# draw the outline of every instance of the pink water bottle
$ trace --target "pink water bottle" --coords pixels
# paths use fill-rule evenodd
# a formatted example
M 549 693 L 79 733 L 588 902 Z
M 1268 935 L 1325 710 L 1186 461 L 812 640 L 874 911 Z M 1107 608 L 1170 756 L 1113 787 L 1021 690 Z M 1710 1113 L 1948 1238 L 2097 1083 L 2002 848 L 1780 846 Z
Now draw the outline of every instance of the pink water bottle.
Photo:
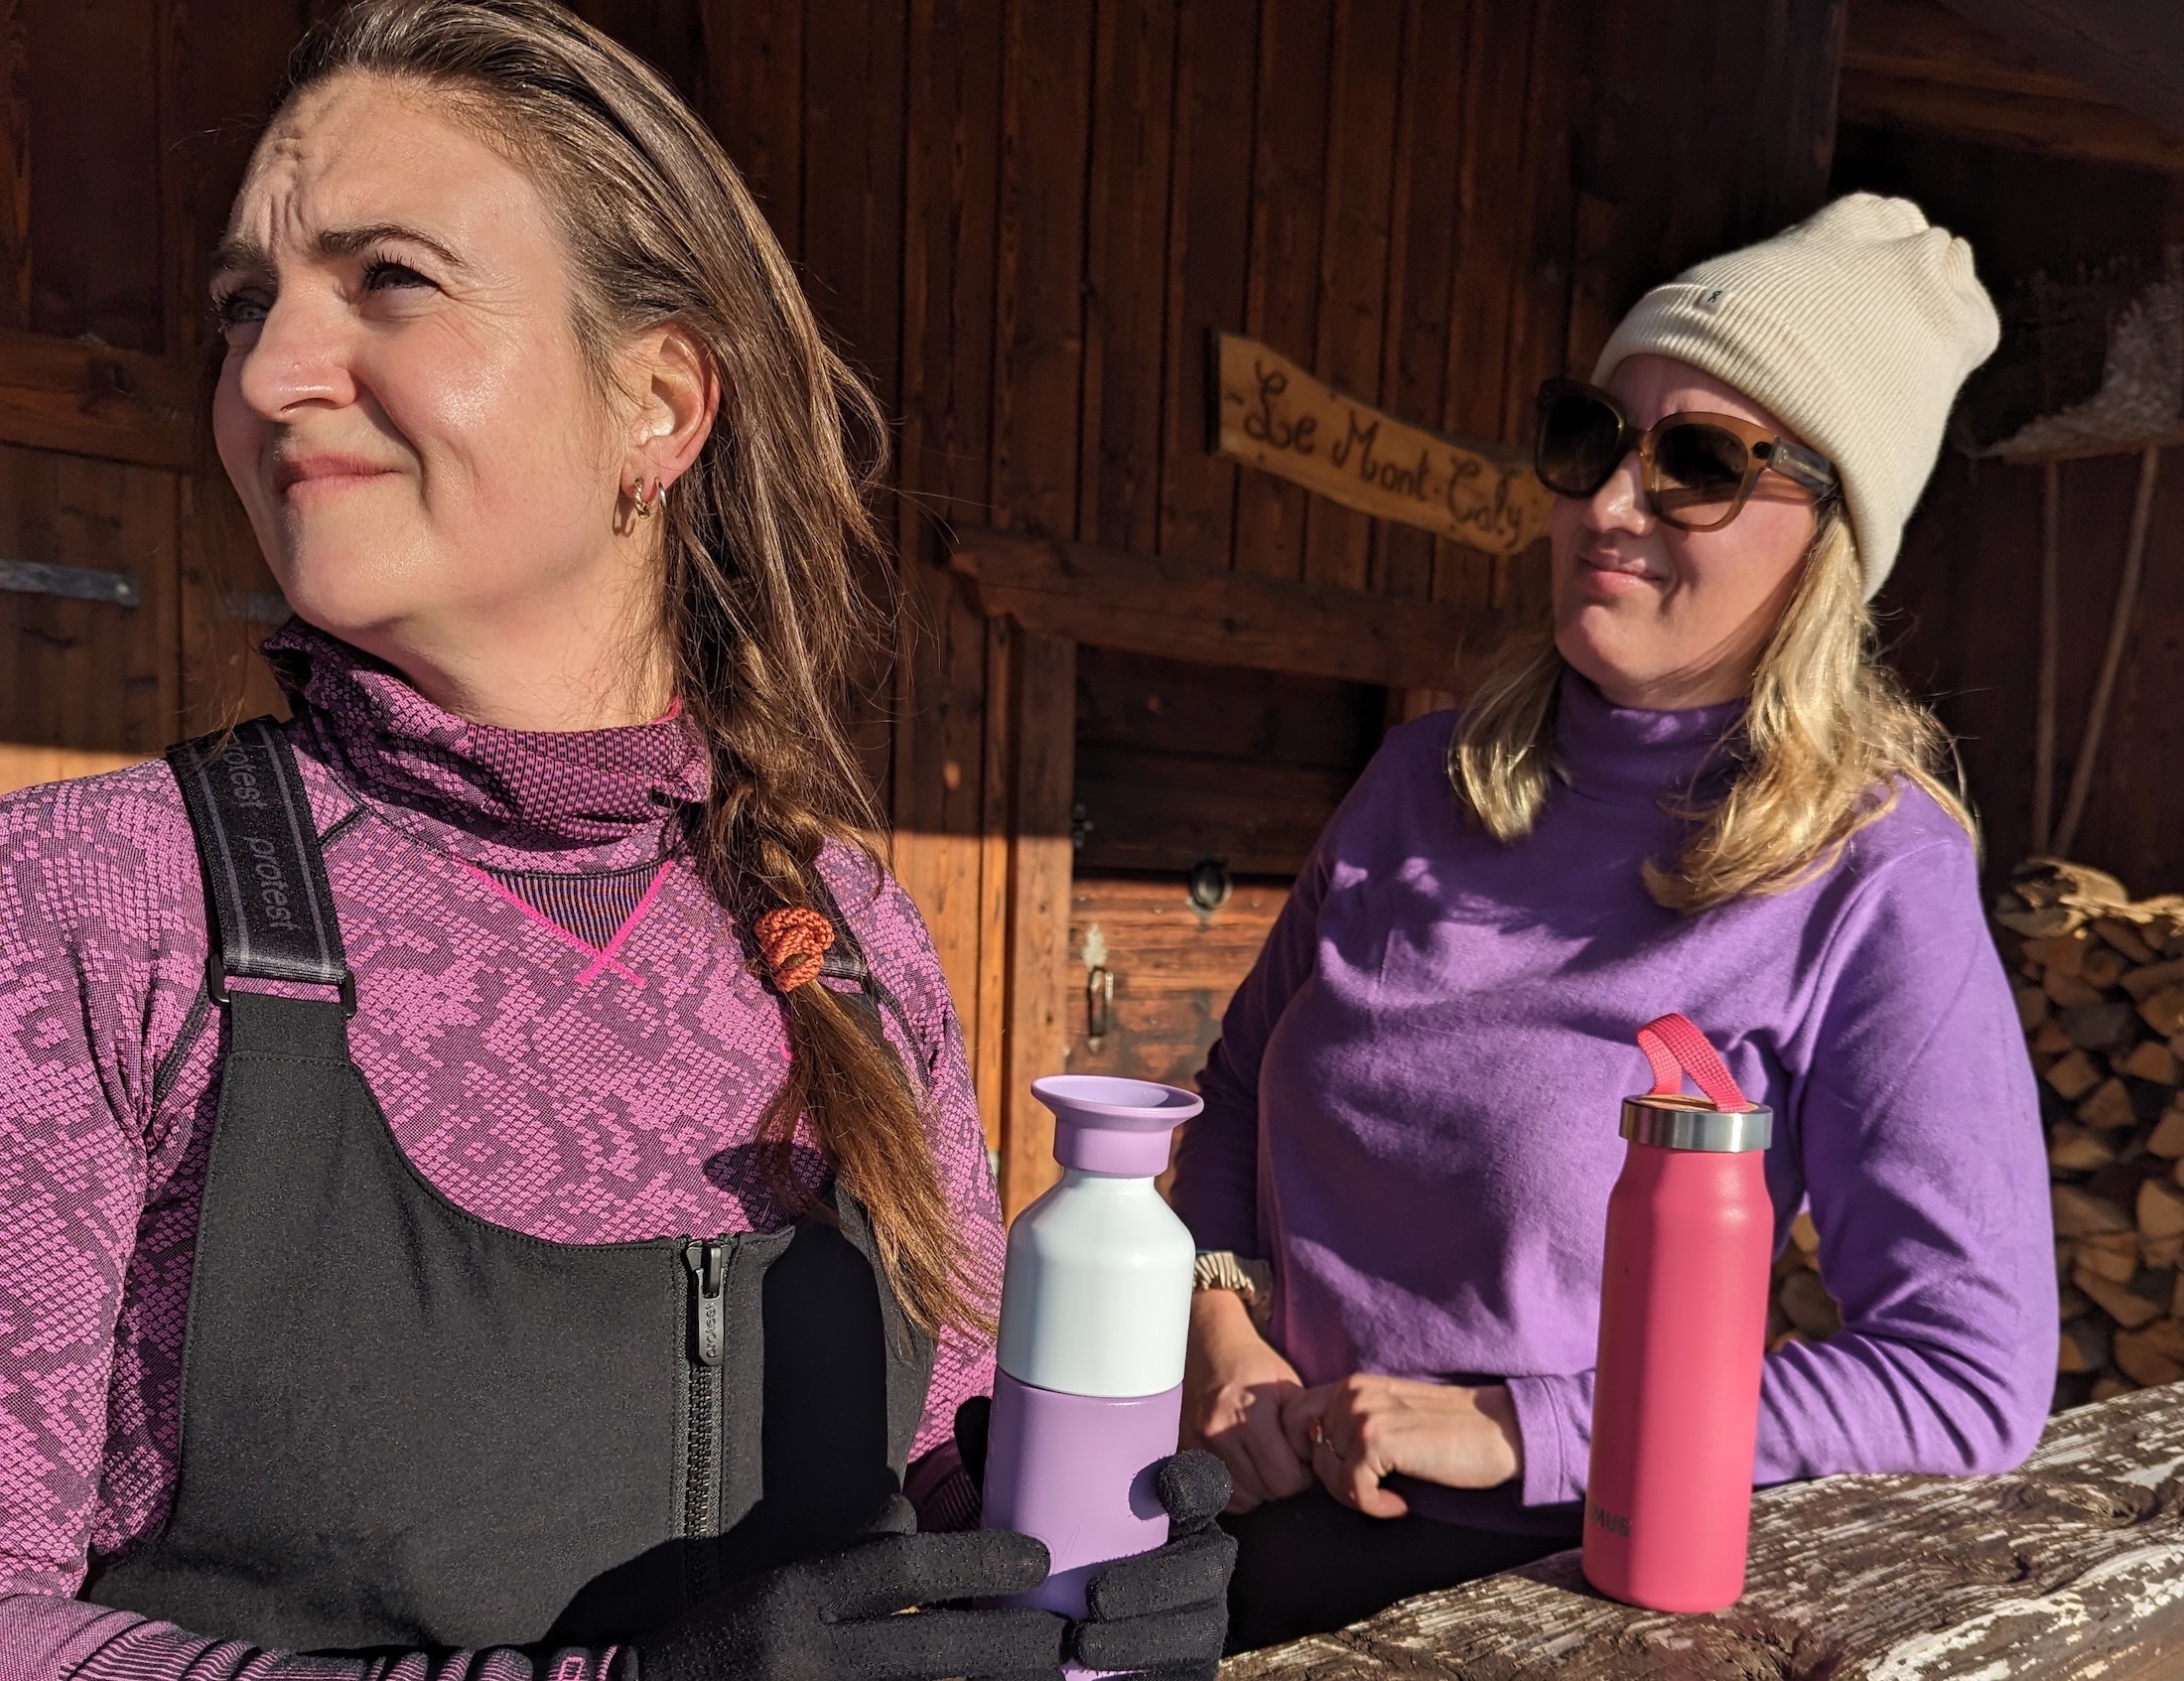
M 1670 1014 L 1640 1030 L 1637 1039 L 1657 1076 L 1652 1092 L 1624 1100 L 1620 1133 L 1628 1142 L 1625 1166 L 1609 1199 L 1582 1554 L 1583 1574 L 1596 1589 L 1621 1602 L 1668 1612 L 1711 1612 L 1733 1604 L 1743 1591 L 1774 1224 L 1763 1169 L 1772 1111 L 1748 1102 L 1712 1046 L 1688 1018 Z M 1706 1095 L 1694 1098 L 1680 1092 L 1686 1072 Z

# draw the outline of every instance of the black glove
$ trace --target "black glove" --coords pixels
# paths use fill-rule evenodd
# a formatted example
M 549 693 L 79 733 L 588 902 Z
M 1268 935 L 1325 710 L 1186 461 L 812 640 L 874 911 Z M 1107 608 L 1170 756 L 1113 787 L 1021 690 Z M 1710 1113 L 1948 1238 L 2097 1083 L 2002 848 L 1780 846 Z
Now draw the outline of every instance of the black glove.
M 1227 1621 L 1226 1591 L 1236 1560 L 1237 1542 L 1214 1522 L 1232 1495 L 1226 1467 L 1211 1454 L 1189 1449 L 1160 1462 L 1156 1472 L 1156 1489 L 1171 1523 L 1168 1543 L 1150 1552 L 1119 1560 L 1090 1578 L 1087 1587 L 1088 1616 L 1070 1627 L 1069 1654 L 1093 1670 L 1144 1673 L 1160 1681 L 1211 1681 L 1221 1656 Z M 978 1396 L 960 1406 L 955 1419 L 956 1442 L 966 1470 L 982 1490 L 990 1422 L 990 1400 Z
M 1054 1613 L 1023 1609 L 924 1609 L 954 1602 L 1025 1593 L 1048 1574 L 1048 1554 L 1040 1541 L 1009 1532 L 949 1534 L 890 1533 L 860 1540 L 838 1551 L 784 1566 L 726 1588 L 668 1631 L 638 1647 L 626 1672 L 637 1681 L 930 1681 L 940 1677 L 1051 1679 L 1060 1665 L 1068 1622 Z

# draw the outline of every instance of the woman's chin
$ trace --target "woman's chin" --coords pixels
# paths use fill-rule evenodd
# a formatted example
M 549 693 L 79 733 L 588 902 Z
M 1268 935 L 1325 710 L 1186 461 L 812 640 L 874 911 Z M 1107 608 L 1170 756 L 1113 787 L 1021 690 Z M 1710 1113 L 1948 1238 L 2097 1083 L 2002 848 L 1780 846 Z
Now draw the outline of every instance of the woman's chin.
M 1642 689 L 1658 671 L 1661 664 L 1609 615 L 1587 609 L 1558 623 L 1556 644 L 1566 663 L 1610 698 Z
M 363 566 L 318 563 L 274 567 L 283 592 L 293 612 L 306 623 L 368 650 L 375 631 L 416 617 L 418 606 L 415 589 L 403 590 L 373 578 Z

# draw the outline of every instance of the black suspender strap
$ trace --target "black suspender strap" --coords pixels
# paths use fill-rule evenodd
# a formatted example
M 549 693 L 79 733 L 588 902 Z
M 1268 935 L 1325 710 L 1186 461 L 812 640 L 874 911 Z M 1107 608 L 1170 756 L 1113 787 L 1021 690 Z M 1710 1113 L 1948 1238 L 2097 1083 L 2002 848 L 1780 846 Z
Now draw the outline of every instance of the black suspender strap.
M 166 756 L 183 793 L 203 867 L 211 913 L 206 979 L 214 1003 L 227 1004 L 226 979 L 239 977 L 313 983 L 337 987 L 345 1013 L 354 1014 L 355 999 L 317 833 L 290 743 L 276 720 L 266 717 L 169 749 Z

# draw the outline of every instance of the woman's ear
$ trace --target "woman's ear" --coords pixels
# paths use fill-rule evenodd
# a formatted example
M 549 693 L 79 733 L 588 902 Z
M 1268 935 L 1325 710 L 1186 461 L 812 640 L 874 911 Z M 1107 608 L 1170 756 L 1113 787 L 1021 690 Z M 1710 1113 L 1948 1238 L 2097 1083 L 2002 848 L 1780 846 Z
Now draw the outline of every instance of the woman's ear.
M 631 424 L 623 482 L 631 487 L 673 484 L 693 463 L 709 437 L 720 407 L 720 377 L 714 358 L 688 330 L 671 322 L 643 336 L 632 350 L 631 384 L 640 395 Z

